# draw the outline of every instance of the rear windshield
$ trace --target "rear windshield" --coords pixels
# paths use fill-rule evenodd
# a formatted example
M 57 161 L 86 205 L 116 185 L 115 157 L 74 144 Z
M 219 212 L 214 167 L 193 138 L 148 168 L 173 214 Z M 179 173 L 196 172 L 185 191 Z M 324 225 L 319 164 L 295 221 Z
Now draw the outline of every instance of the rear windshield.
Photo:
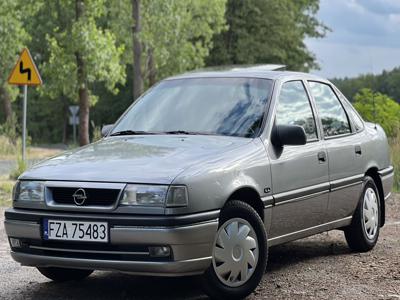
M 189 78 L 163 81 L 142 97 L 133 105 L 121 119 L 112 133 L 128 130 L 158 133 L 164 133 L 174 131 L 183 131 L 195 134 L 210 134 L 249 137 L 254 137 L 259 131 L 267 102 L 270 96 L 272 87 L 272 81 L 267 79 L 247 78 Z

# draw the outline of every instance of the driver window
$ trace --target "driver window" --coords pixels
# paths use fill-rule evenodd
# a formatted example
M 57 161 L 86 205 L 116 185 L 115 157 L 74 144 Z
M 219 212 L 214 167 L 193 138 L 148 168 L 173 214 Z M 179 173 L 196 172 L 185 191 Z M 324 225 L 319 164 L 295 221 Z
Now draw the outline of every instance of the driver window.
M 317 140 L 317 132 L 316 125 L 309 99 L 302 82 L 300 81 L 291 81 L 283 84 L 281 90 L 278 101 L 275 121 L 277 125 L 299 125 L 303 127 L 307 137 L 307 141 Z

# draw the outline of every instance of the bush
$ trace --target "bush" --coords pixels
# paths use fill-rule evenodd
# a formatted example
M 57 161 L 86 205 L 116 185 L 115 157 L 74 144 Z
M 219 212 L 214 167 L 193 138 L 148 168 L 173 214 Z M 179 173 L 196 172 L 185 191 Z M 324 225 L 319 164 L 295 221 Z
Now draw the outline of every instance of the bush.
M 400 124 L 400 106 L 397 102 L 386 95 L 379 93 L 375 93 L 369 89 L 361 89 L 355 96 L 353 105 L 359 113 L 360 113 L 364 120 L 371 122 L 375 122 L 382 126 L 386 133 L 388 137 L 395 138 L 399 132 Z
M 16 180 L 27 168 L 26 162 L 23 161 L 21 155 L 18 155 L 17 158 L 17 165 L 15 169 L 11 172 L 9 176 L 11 180 Z
M 394 185 L 393 187 L 395 192 L 400 192 L 400 132 L 399 132 L 396 138 L 392 139 L 390 143 L 391 145 L 391 155 L 392 163 L 394 167 L 395 171 L 394 180 Z

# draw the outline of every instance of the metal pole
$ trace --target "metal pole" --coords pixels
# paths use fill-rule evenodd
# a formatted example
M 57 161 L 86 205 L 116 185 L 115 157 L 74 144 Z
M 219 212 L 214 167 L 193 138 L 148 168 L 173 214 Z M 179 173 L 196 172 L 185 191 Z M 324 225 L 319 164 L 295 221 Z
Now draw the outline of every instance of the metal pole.
M 24 85 L 24 89 L 23 108 L 23 119 L 22 138 L 22 158 L 23 162 L 26 162 L 26 128 L 27 110 L 27 85 Z
M 72 120 L 73 118 L 73 135 L 74 147 L 76 144 L 76 115 L 73 115 Z

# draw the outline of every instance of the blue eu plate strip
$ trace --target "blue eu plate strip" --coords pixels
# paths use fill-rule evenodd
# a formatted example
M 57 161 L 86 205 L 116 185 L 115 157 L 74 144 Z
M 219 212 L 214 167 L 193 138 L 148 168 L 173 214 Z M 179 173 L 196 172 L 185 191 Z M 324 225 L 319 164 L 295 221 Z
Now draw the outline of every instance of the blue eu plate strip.
M 44 230 L 43 234 L 43 238 L 46 240 L 48 240 L 48 219 L 43 219 L 43 230 Z

